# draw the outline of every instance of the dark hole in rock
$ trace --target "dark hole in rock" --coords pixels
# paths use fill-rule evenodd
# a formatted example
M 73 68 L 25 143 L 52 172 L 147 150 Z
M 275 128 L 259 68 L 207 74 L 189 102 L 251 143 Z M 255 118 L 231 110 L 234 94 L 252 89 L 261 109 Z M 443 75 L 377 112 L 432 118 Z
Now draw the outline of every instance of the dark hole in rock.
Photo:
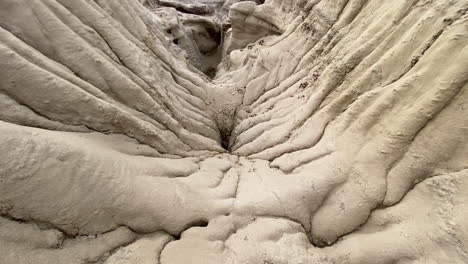
M 216 76 L 216 69 L 212 67 L 208 69 L 205 73 L 208 77 L 212 79 L 213 78 Z

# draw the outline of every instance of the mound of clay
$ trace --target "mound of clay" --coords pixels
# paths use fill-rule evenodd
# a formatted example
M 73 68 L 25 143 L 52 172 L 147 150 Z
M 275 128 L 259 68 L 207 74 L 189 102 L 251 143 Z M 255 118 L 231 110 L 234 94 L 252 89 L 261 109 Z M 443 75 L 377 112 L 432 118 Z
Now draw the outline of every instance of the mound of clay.
M 468 263 L 468 49 L 468 3 L 464 0 L 437 1 L 423 0 L 273 0 L 262 1 L 204 0 L 0 0 L 0 264 L 98 263 L 115 264 L 223 264 L 313 264 Z

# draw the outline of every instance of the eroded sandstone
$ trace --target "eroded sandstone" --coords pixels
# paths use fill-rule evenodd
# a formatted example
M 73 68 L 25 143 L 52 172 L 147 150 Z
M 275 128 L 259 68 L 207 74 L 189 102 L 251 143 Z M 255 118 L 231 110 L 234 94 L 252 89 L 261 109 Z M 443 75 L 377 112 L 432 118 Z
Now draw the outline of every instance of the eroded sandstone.
M 271 0 L 263 1 L 95 0 L 0 0 L 0 263 L 262 263 L 468 263 L 467 192 L 468 158 L 468 4 L 465 0 L 437 1 L 413 0 Z

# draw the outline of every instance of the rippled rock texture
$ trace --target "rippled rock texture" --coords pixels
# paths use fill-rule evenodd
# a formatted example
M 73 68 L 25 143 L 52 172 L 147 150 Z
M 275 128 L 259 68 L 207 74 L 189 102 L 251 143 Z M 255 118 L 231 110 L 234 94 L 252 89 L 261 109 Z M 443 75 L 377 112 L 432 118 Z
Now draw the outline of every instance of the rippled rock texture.
M 466 0 L 282 0 L 252 1 L 192 0 L 0 0 L 0 264 L 83 263 L 142 264 L 212 263 L 293 264 L 468 263 L 468 5 Z

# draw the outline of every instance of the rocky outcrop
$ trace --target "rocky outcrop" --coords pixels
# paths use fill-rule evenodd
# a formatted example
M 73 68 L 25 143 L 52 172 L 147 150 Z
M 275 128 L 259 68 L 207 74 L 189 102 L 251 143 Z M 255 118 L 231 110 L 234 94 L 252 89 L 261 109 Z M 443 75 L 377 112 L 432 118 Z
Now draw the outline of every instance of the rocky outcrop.
M 0 235 L 0 263 L 357 263 L 468 263 L 467 199 L 468 159 L 468 5 L 466 1 L 380 0 L 270 0 L 264 2 L 210 1 L 1 0 L 0 5 Z

